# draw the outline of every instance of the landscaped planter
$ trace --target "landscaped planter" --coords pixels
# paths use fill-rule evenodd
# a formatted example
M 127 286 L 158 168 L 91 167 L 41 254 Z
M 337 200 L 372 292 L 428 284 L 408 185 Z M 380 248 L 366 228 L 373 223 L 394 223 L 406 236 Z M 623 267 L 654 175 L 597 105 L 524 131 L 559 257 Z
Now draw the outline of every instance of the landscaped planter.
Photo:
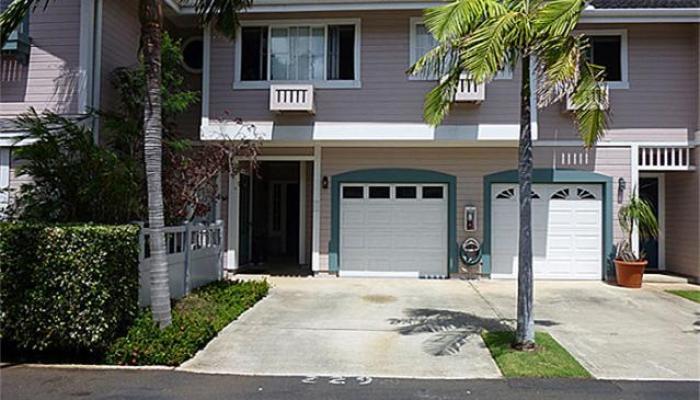
M 629 262 L 621 260 L 615 260 L 617 285 L 630 288 L 640 288 L 642 285 L 643 274 L 648 262 L 647 260 Z

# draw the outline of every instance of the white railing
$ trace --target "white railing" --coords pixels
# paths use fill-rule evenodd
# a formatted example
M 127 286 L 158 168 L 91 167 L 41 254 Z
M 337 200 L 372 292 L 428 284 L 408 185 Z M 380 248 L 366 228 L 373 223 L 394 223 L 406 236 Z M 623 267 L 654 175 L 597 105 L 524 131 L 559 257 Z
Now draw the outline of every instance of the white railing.
M 644 146 L 639 148 L 638 161 L 638 166 L 640 170 L 648 170 L 687 171 L 696 169 L 692 159 L 693 154 L 690 147 L 670 146 L 658 146 L 650 147 Z
M 460 77 L 455 95 L 455 102 L 481 102 L 485 100 L 485 83 L 477 84 L 469 75 L 462 73 Z
M 222 250 L 223 228 L 223 220 L 208 224 L 193 224 L 165 227 L 165 243 L 169 275 L 169 282 L 171 298 L 179 299 L 191 290 L 198 287 L 223 278 Z M 150 252 L 149 239 L 150 229 L 142 227 L 139 239 L 139 270 L 140 274 L 139 305 L 146 306 L 150 304 Z
M 270 111 L 282 112 L 285 111 L 299 111 L 315 113 L 314 102 L 314 90 L 313 85 L 298 84 L 287 84 L 283 85 L 270 85 Z

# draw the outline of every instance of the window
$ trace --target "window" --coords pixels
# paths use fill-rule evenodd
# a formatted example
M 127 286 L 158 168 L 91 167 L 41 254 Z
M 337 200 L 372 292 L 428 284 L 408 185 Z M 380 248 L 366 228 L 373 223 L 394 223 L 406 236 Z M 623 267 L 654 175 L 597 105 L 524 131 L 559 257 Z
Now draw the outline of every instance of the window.
M 395 191 L 396 191 L 395 195 L 397 200 L 398 199 L 413 199 L 417 198 L 417 188 L 414 186 L 396 186 Z
M 422 198 L 425 199 L 442 199 L 443 197 L 443 187 L 441 186 L 426 186 L 422 187 Z
M 588 36 L 589 44 L 586 55 L 589 61 L 604 68 L 605 70 L 605 79 L 611 89 L 628 88 L 628 83 L 627 38 L 626 31 L 618 30 L 603 30 L 599 31 L 588 31 L 583 33 Z
M 428 30 L 423 22 L 422 18 L 411 18 L 410 23 L 410 34 L 409 65 L 413 65 L 417 60 L 437 45 L 437 41 Z M 503 79 L 512 79 L 512 70 L 508 67 L 506 67 L 493 78 L 498 80 Z M 409 79 L 416 80 L 436 80 L 435 76 L 419 74 L 419 75 L 410 76 Z
M 515 190 L 514 188 L 510 188 L 504 190 L 497 194 L 496 199 L 514 199 L 515 197 Z
M 203 62 L 203 43 L 201 38 L 195 37 L 187 40 L 182 46 L 183 65 L 188 72 L 195 73 L 201 73 Z
M 339 21 L 337 24 L 300 23 L 292 25 L 287 22 L 283 25 L 273 23 L 267 24 L 243 26 L 239 36 L 237 50 L 238 54 L 236 68 L 236 87 L 260 89 L 275 81 L 286 82 L 312 82 L 319 87 L 358 87 L 359 53 L 358 22 Z
M 587 190 L 582 188 L 577 188 L 577 198 L 580 199 L 596 199 L 596 197 L 594 194 Z
M 369 189 L 369 198 L 372 199 L 389 199 L 390 197 L 390 187 L 388 186 L 370 186 Z
M 344 186 L 343 189 L 343 198 L 346 199 L 360 199 L 364 198 L 364 187 L 360 186 Z
M 554 193 L 550 196 L 550 199 L 564 199 L 562 200 L 568 199 L 570 193 L 568 188 L 563 188 L 565 189 L 561 189 Z

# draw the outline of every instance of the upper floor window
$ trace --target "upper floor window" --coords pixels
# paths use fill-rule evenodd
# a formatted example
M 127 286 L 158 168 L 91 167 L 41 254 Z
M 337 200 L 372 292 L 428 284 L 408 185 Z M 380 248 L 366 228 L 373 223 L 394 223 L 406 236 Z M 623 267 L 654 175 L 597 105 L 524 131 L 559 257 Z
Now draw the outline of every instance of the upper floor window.
M 411 18 L 410 23 L 410 33 L 409 64 L 412 65 L 430 50 L 437 46 L 437 41 L 424 24 L 422 18 Z M 503 68 L 493 79 L 512 79 L 512 70 L 509 68 Z M 411 76 L 410 79 L 421 80 L 435 80 L 436 78 L 428 74 L 425 75 L 421 74 L 419 75 Z
M 628 88 L 628 80 L 628 63 L 627 36 L 626 31 L 620 30 L 602 30 L 600 31 L 588 31 L 582 32 L 588 37 L 589 43 L 586 56 L 589 61 L 604 68 L 604 78 L 610 89 Z
M 291 24 L 285 21 L 283 25 L 275 23 L 246 25 L 241 28 L 236 69 L 236 88 L 263 88 L 271 82 L 312 82 L 319 87 L 359 87 L 359 23 L 355 21 L 341 21 L 325 24 L 307 23 Z

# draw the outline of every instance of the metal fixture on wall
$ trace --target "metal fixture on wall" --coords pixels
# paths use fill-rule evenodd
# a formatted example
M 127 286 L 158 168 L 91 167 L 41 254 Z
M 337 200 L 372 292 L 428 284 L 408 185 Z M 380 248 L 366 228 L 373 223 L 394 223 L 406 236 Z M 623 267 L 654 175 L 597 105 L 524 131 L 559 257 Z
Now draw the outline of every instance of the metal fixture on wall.
M 622 204 L 624 201 L 624 194 L 626 187 L 626 182 L 624 178 L 620 177 L 618 180 L 618 194 L 617 198 L 618 204 Z

